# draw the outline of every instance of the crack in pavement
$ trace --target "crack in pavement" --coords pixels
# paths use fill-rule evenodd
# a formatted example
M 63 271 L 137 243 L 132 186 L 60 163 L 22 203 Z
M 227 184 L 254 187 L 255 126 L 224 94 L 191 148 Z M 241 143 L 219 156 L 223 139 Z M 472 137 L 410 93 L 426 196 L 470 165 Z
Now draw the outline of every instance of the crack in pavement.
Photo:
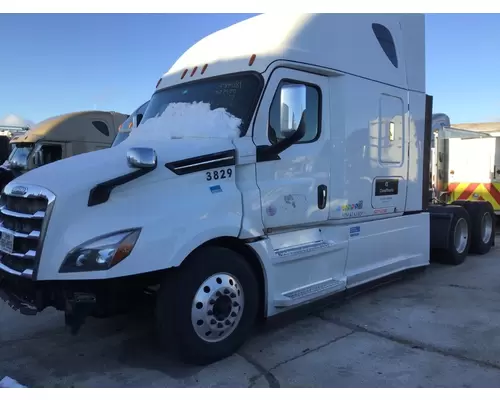
M 353 333 L 360 332 L 365 333 L 397 343 L 405 346 L 424 351 L 436 353 L 448 357 L 452 357 L 464 361 L 475 363 L 481 367 L 492 368 L 500 371 L 500 366 L 490 362 L 468 357 L 452 350 L 446 350 L 424 342 L 415 341 L 394 335 L 378 331 L 372 330 L 356 324 L 344 322 L 339 319 L 323 316 L 325 315 L 315 315 L 325 321 L 353 330 Z
M 254 358 L 247 354 L 238 353 L 239 355 L 258 370 L 259 374 L 255 375 L 249 379 L 250 383 L 247 388 L 252 388 L 260 377 L 264 377 L 268 383 L 270 388 L 280 388 L 281 386 L 279 381 L 270 371 L 265 368 L 257 361 Z
M 259 370 L 260 374 L 251 378 L 249 388 L 253 387 L 258 379 L 263 376 L 268 382 L 271 387 L 281 387 L 278 380 L 271 371 L 275 370 L 279 367 L 290 362 L 298 359 L 306 355 L 317 351 L 331 344 L 341 340 L 357 332 L 355 331 L 356 330 L 352 330 L 348 333 L 343 335 L 329 341 L 328 342 L 311 349 L 308 349 L 302 353 L 296 356 L 290 358 L 277 364 L 268 370 L 258 363 L 252 360 L 251 357 L 240 354 L 243 358 L 253 365 Z M 277 382 L 278 386 L 271 386 Z M 271 377 L 272 381 L 269 379 Z

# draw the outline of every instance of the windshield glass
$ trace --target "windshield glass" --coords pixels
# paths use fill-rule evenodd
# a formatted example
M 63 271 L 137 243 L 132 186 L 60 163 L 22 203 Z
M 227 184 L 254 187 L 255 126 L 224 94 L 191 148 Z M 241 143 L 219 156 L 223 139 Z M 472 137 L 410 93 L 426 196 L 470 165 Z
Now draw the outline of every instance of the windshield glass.
M 111 147 L 116 146 L 128 138 L 130 131 L 134 128 L 133 123 L 134 125 L 134 117 L 141 115 L 143 115 L 146 108 L 149 102 L 147 101 L 134 111 L 120 126 L 117 134 L 111 146 Z
M 224 76 L 180 85 L 156 92 L 152 97 L 143 117 L 141 124 L 150 119 L 160 116 L 171 103 L 186 103 L 201 102 L 210 104 L 210 109 L 224 108 L 229 113 L 242 121 L 240 128 L 242 136 L 246 133 L 260 94 L 261 86 L 261 80 L 260 76 L 254 73 L 241 73 L 228 76 Z
M 32 144 L 28 145 L 13 145 L 13 149 L 10 155 L 8 160 L 11 165 L 11 167 L 16 168 L 23 168 L 23 169 L 27 168 L 27 163 L 28 157 L 30 153 L 33 148 Z

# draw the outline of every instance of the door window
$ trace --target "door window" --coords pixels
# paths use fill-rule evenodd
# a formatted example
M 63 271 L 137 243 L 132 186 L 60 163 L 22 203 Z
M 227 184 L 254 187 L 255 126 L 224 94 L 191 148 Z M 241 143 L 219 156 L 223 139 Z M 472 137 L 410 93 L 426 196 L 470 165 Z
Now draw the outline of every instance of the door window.
M 48 145 L 43 145 L 41 149 L 42 159 L 42 165 L 48 164 L 59 160 L 62 159 L 62 147 L 61 145 L 57 145 L 47 144 Z

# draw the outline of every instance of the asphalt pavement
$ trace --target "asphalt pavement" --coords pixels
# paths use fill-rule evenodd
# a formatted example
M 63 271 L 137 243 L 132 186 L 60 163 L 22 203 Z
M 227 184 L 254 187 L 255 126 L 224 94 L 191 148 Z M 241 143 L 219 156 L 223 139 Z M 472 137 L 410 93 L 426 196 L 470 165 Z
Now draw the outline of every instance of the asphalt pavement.
M 152 338 L 153 325 L 149 314 L 136 314 L 105 320 L 89 319 L 78 337 L 71 336 L 64 326 L 63 315 L 48 309 L 36 317 L 22 316 L 0 301 L 0 378 L 8 376 L 29 387 L 496 387 L 500 386 L 500 248 L 496 247 L 485 256 L 469 256 L 464 264 L 454 267 L 433 264 L 423 272 L 365 293 L 344 302 L 308 311 L 309 315 L 297 315 L 285 322 L 273 323 L 259 330 L 238 353 L 217 363 L 204 367 L 196 367 L 179 364 L 158 351 Z

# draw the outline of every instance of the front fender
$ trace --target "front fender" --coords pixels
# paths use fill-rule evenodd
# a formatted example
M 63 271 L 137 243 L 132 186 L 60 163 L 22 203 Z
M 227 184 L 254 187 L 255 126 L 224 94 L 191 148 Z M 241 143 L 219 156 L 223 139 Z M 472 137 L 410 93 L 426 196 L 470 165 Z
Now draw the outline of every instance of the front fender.
M 222 236 L 238 237 L 242 222 L 242 203 L 241 194 L 233 179 L 220 180 L 215 183 L 206 181 L 204 171 L 167 180 L 145 183 L 139 179 L 114 190 L 108 202 L 92 207 L 87 206 L 88 191 L 77 192 L 69 198 L 56 199 L 36 276 L 38 280 L 66 280 L 105 279 L 140 274 L 178 266 L 189 253 L 208 240 Z M 59 273 L 60 266 L 69 251 L 86 241 L 107 233 L 140 226 L 142 231 L 132 252 L 126 259 L 107 271 L 98 271 Z

